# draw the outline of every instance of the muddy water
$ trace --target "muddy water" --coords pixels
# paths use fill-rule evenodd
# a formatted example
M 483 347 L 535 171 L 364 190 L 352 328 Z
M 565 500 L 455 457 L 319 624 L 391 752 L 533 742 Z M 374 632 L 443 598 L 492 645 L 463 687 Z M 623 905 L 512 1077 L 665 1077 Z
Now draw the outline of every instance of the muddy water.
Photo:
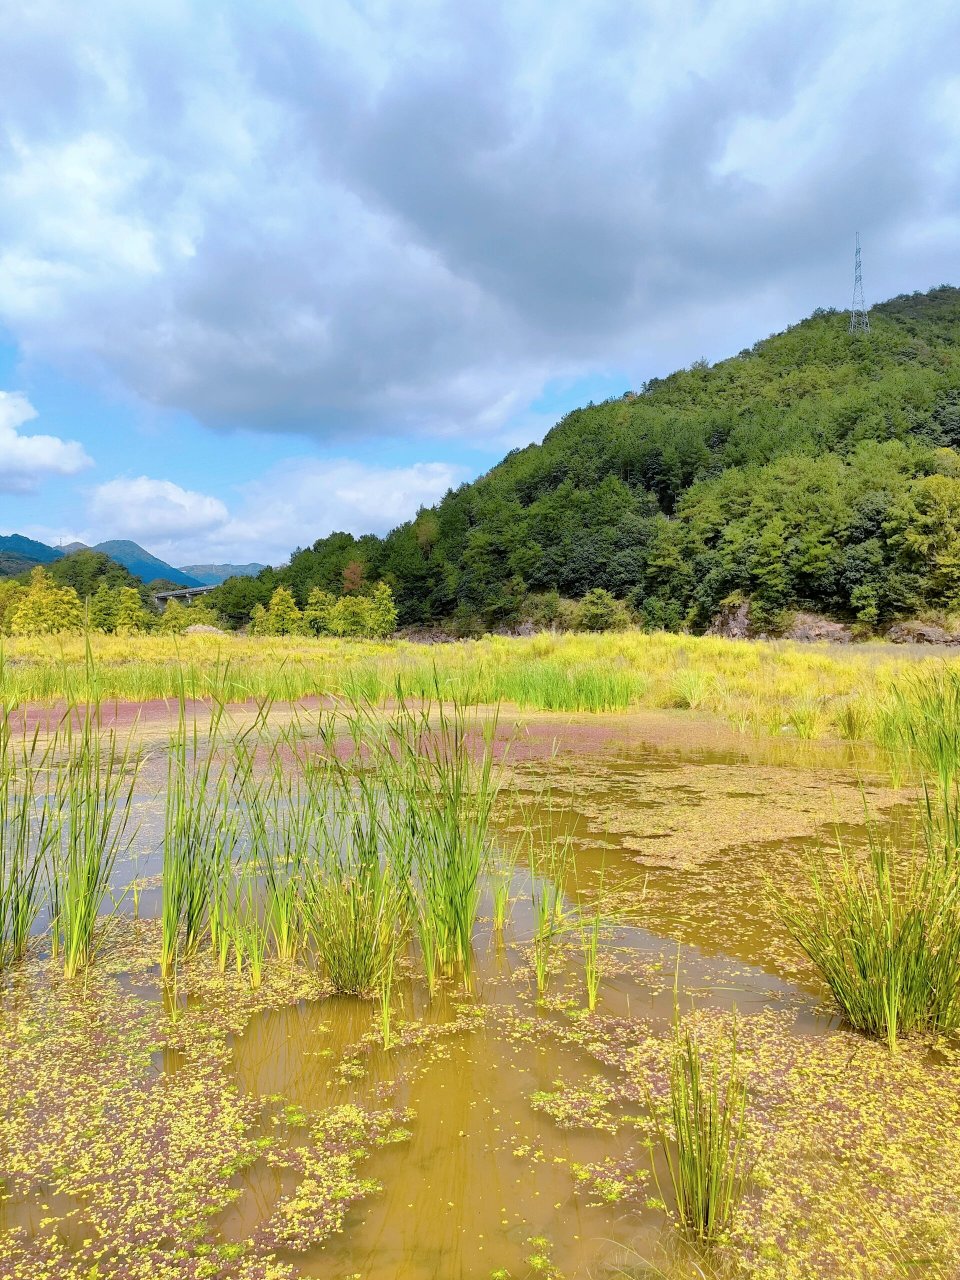
M 252 1107 L 251 1133 L 269 1143 L 280 1133 L 290 1159 L 260 1156 L 231 1176 L 234 1200 L 207 1225 L 207 1242 L 247 1247 L 275 1231 L 306 1177 L 294 1156 L 324 1117 L 342 1107 L 391 1108 L 402 1118 L 403 1136 L 365 1150 L 358 1167 L 363 1189 L 347 1198 L 341 1224 L 320 1243 L 269 1250 L 296 1275 L 374 1280 L 476 1280 L 533 1275 L 611 1277 L 636 1258 L 662 1259 L 667 1218 L 656 1200 L 642 1102 L 629 1080 L 612 1089 L 613 1068 L 568 1030 L 584 1006 L 583 967 L 576 928 L 569 928 L 557 953 L 546 1003 L 537 1001 L 530 961 L 531 879 L 521 865 L 512 876 L 512 914 L 503 940 L 491 933 L 489 890 L 475 938 L 476 963 L 469 990 L 450 984 L 431 997 L 411 964 L 394 996 L 395 1045 L 384 1051 L 374 1035 L 375 1005 L 341 998 L 305 999 L 256 1012 L 229 1038 L 224 1084 Z M 821 749 L 795 742 L 741 743 L 724 730 L 667 716 L 536 722 L 516 742 L 496 831 L 500 850 L 516 853 L 518 833 L 534 818 L 542 833 L 530 850 L 536 877 L 558 876 L 569 920 L 598 903 L 604 917 L 602 977 L 596 1025 L 633 1029 L 638 1038 L 662 1036 L 673 1018 L 675 972 L 680 971 L 683 1004 L 783 1020 L 795 1037 L 818 1039 L 838 1026 L 765 902 L 764 877 L 791 878 L 805 849 L 835 839 L 864 840 L 863 805 L 895 836 L 909 823 L 910 800 L 887 786 L 874 761 L 835 746 Z M 36 1188 L 0 1202 L 0 1260 L 4 1228 L 35 1234 L 43 1217 L 58 1219 L 71 1249 L 78 1246 L 70 1215 L 83 1219 L 83 1201 Z M 117 891 L 157 873 L 160 810 L 145 800 L 136 851 L 118 867 Z M 191 1060 L 168 1049 L 155 1057 L 152 1070 L 172 1082 Z M 132 999 L 152 1000 L 149 974 L 124 981 Z M 156 914 L 156 886 L 140 897 L 140 913 Z M 560 843 L 570 850 L 561 863 L 546 854 Z M 128 916 L 135 910 L 129 893 L 119 907 Z
M 519 871 L 512 882 L 511 943 L 499 947 L 485 922 L 476 933 L 477 967 L 469 1000 L 498 1015 L 477 1030 L 458 1032 L 423 1064 L 417 1050 L 367 1054 L 363 1076 L 345 1083 L 336 1074 L 341 1055 L 369 1033 L 371 1010 L 364 1002 L 333 1000 L 260 1015 L 234 1044 L 233 1067 L 241 1091 L 262 1098 L 280 1095 L 310 1116 L 349 1100 L 371 1105 L 386 1091 L 413 1115 L 409 1142 L 376 1152 L 363 1169 L 383 1189 L 352 1207 L 341 1231 L 312 1253 L 296 1255 L 300 1275 L 415 1280 L 527 1275 L 551 1268 L 563 1276 L 616 1275 L 629 1259 L 659 1257 L 664 1216 L 636 1195 L 612 1205 L 578 1179 L 579 1170 L 598 1165 L 626 1173 L 649 1164 L 649 1152 L 631 1114 L 618 1114 L 609 1132 L 560 1126 L 531 1103 L 560 1082 L 568 1089 L 596 1082 L 597 1061 L 576 1048 L 509 1035 L 511 1018 L 538 1016 L 526 947 L 533 931 L 529 879 Z M 603 745 L 591 760 L 563 749 L 546 764 L 535 756 L 517 767 L 514 779 L 525 791 L 522 804 L 501 806 L 500 839 L 507 848 L 518 818 L 536 815 L 547 841 L 569 840 L 571 853 L 560 873 L 569 907 L 603 897 L 607 962 L 598 1011 L 663 1032 L 673 1014 L 673 965 L 680 964 L 686 996 L 725 1010 L 794 1009 L 798 1034 L 819 1034 L 837 1023 L 814 1002 L 804 1002 L 770 957 L 784 944 L 756 893 L 760 876 L 810 843 L 832 837 L 838 815 L 860 801 L 861 774 L 831 750 L 813 774 L 809 749 L 793 752 L 776 743 L 759 759 L 725 744 L 665 748 L 629 741 Z M 697 787 L 705 773 L 730 807 L 759 796 L 751 769 L 782 773 L 776 795 L 763 797 L 765 807 L 800 791 L 803 803 L 785 806 L 783 841 L 751 840 L 750 805 L 734 820 L 721 847 L 705 849 L 692 866 L 662 865 L 626 843 L 620 831 L 662 825 L 665 803 L 644 797 L 652 778 L 692 808 L 711 797 Z M 251 1237 L 289 1191 L 293 1181 L 261 1162 L 241 1175 L 241 1196 L 219 1224 L 226 1239 Z M 407 982 L 400 999 L 402 1015 L 441 1026 L 452 1015 L 451 996 L 433 1002 L 416 982 Z M 583 1003 L 582 981 L 574 941 L 565 947 L 549 988 L 553 997 Z M 893 822 L 901 811 L 880 785 L 877 817 Z M 856 842 L 863 829 L 848 823 L 844 834 Z M 636 923 L 656 919 L 660 933 Z

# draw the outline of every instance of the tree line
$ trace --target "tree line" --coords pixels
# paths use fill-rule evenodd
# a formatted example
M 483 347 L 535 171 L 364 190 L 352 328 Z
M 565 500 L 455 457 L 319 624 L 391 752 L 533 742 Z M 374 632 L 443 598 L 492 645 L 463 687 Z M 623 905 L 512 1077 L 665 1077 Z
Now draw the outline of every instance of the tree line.
M 927 609 L 960 610 L 960 292 L 942 286 L 925 294 L 906 295 L 872 309 L 870 334 L 850 335 L 845 313 L 824 311 L 712 367 L 702 361 L 622 397 L 569 413 L 538 445 L 514 451 L 492 470 L 381 538 L 335 533 L 293 553 L 288 565 L 250 578 L 232 578 L 215 590 L 212 603 L 234 625 L 245 623 L 283 585 L 302 611 L 316 590 L 337 598 L 366 595 L 377 580 L 390 584 L 401 625 L 447 624 L 464 634 L 521 620 L 575 622 L 570 602 L 602 589 L 646 627 L 702 630 L 730 599 L 746 598 L 757 629 L 774 629 L 791 610 L 804 607 L 849 619 L 866 629 Z

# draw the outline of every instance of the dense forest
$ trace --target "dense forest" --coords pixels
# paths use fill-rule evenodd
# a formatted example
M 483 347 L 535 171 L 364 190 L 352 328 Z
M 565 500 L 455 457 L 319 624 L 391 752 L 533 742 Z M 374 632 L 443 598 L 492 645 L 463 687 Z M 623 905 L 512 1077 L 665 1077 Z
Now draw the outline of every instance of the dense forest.
M 335 533 L 292 555 L 288 567 L 227 581 L 209 602 L 239 624 L 282 583 L 302 605 L 313 587 L 338 594 L 361 592 L 381 578 L 393 586 L 401 624 L 449 623 L 462 632 L 512 623 L 526 615 L 547 620 L 568 599 L 602 587 L 627 603 L 637 619 L 651 627 L 704 629 L 726 600 L 746 598 L 757 629 L 772 628 L 793 608 L 811 608 L 873 628 L 895 617 L 960 606 L 960 289 L 942 286 L 927 293 L 902 296 L 872 308 L 870 333 L 850 335 L 846 313 L 826 310 L 712 367 L 703 362 L 646 384 L 639 392 L 569 413 L 539 444 L 513 451 L 489 472 L 381 538 Z

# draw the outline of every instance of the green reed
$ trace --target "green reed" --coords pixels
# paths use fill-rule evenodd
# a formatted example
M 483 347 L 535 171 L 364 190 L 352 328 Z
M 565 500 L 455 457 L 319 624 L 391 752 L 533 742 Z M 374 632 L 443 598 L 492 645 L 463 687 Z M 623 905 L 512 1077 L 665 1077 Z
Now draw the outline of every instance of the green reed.
M 291 762 L 275 753 L 271 773 L 265 785 L 247 793 L 247 814 L 252 852 L 263 882 L 264 918 L 274 952 L 279 959 L 290 962 L 296 960 L 305 942 L 306 926 L 302 898 L 307 862 L 314 850 L 319 813 L 314 803 L 315 793 L 307 783 L 299 761 Z
M 245 972 L 251 989 L 257 989 L 262 985 L 269 949 L 270 934 L 268 926 L 262 917 L 256 880 L 254 874 L 249 871 L 241 877 L 241 881 L 226 898 L 225 926 L 233 945 L 237 974 Z
M 510 894 L 513 878 L 514 868 L 511 862 L 499 867 L 492 877 L 492 930 L 500 938 L 505 929 L 512 906 Z
M 409 875 L 416 904 L 417 928 L 422 947 L 426 941 L 425 963 L 430 967 L 434 957 L 439 968 L 447 973 L 456 967 L 468 978 L 472 962 L 472 940 L 481 894 L 481 878 L 490 858 L 489 823 L 499 784 L 493 749 L 497 723 L 496 713 L 485 719 L 470 715 L 463 703 L 428 702 L 414 709 L 401 700 L 387 727 L 379 762 L 391 780 L 389 795 L 395 817 L 393 845 L 409 848 Z
M 532 893 L 534 921 L 534 935 L 532 945 L 532 961 L 538 996 L 543 997 L 548 985 L 554 952 L 563 930 L 562 891 L 554 882 L 534 879 Z M 531 876 L 536 875 L 531 866 Z
M 192 956 L 209 930 L 215 951 L 223 942 L 217 932 L 221 924 L 224 888 L 230 878 L 238 834 L 238 817 L 230 804 L 244 758 L 235 750 L 232 754 L 226 750 L 223 731 L 224 705 L 213 706 L 205 735 L 201 735 L 198 719 L 187 722 L 185 693 L 181 691 L 178 726 L 169 748 L 164 823 L 160 963 L 162 976 L 169 976 L 179 959 Z
M 915 675 L 894 690 L 894 711 L 901 738 L 911 751 L 924 775 L 935 778 L 946 791 L 960 778 L 960 672 L 944 665 L 931 674 Z
M 106 921 L 100 913 L 109 892 L 114 868 L 121 853 L 127 849 L 133 834 L 128 832 L 140 759 L 130 736 L 123 742 L 114 730 L 101 731 L 96 708 L 80 708 L 78 728 L 68 712 L 62 743 L 66 758 L 60 765 L 55 797 L 62 816 L 58 841 L 52 848 L 48 863 L 52 892 L 54 947 L 58 955 L 62 950 L 65 978 L 75 977 L 92 962 L 103 938 Z
M 666 1103 L 656 1100 L 646 1085 L 647 1104 L 663 1156 L 680 1226 L 700 1242 L 712 1243 L 728 1229 L 744 1191 L 748 1174 L 746 1152 L 746 1086 L 738 1070 L 736 1024 L 731 1035 L 729 1053 L 721 1071 L 721 1053 L 716 1049 L 708 1061 L 695 1034 L 681 1023 L 679 1008 L 675 1008 L 673 1036 L 670 1053 L 669 1097 Z M 660 1184 L 654 1164 L 654 1176 Z
M 581 917 L 580 924 L 580 933 L 584 967 L 584 976 L 588 1009 L 591 1013 L 596 1009 L 601 978 L 600 949 L 602 919 L 599 901 L 589 918 L 585 920 Z
M 50 849 L 58 834 L 58 814 L 46 794 L 39 794 L 38 780 L 47 768 L 49 752 L 39 746 L 37 733 L 15 742 L 7 715 L 0 719 L 0 972 L 23 959 L 26 953 L 31 930 L 40 910 L 43 886 L 41 873 Z
M 378 775 L 346 767 L 334 761 L 323 782 L 327 808 L 316 830 L 320 856 L 304 864 L 303 913 L 317 955 L 335 991 L 367 997 L 380 988 L 386 970 L 392 967 L 396 948 L 407 927 L 410 889 L 397 875 L 395 862 L 387 856 L 392 844 L 385 830 L 393 811 L 384 801 Z
M 930 832 L 924 847 L 900 854 L 870 826 L 867 859 L 858 859 L 841 846 L 829 861 L 816 855 L 807 866 L 807 895 L 800 897 L 772 891 L 782 921 L 818 970 L 848 1022 L 856 1029 L 885 1041 L 893 1052 L 899 1037 L 926 1031 L 950 1031 L 960 1026 L 960 860 Z
M 399 935 L 403 933 L 405 925 L 404 896 L 389 867 L 376 863 L 348 870 L 337 863 L 309 877 L 304 896 L 304 908 L 317 955 L 332 986 L 337 992 L 366 997 L 379 988 L 386 970 L 392 965 Z

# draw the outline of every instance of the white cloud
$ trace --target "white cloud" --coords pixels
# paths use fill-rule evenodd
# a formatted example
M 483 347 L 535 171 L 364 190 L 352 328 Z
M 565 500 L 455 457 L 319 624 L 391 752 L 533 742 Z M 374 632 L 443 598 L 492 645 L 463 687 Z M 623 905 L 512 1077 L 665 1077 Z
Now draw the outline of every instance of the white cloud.
M 37 417 L 37 412 L 23 394 L 0 391 L 0 491 L 29 493 L 37 489 L 43 478 L 52 475 L 73 475 L 92 465 L 92 461 L 80 443 L 45 434 L 26 435 L 18 429 Z
M 170 481 L 141 476 L 136 478 L 118 478 L 98 486 L 93 491 L 90 502 L 90 515 L 102 528 L 111 530 L 102 535 L 103 539 L 128 536 L 135 540 L 176 539 L 204 533 L 223 526 L 229 518 L 226 506 L 218 498 L 186 489 Z
M 93 543 L 120 536 L 131 538 L 171 563 L 232 562 L 258 561 L 278 564 L 286 560 L 295 547 L 307 545 L 333 531 L 384 533 L 415 514 L 420 505 L 430 505 L 465 477 L 460 469 L 446 463 L 428 462 L 396 467 L 377 467 L 346 459 L 326 461 L 306 457 L 282 463 L 240 490 L 233 512 L 216 497 L 186 490 L 172 482 L 145 477 L 115 479 L 94 489 L 89 502 L 90 530 L 78 535 L 78 540 Z
M 950 0 L 927 0 L 921 21 L 896 1 L 681 0 L 629 6 L 609 0 L 496 0 L 479 7 L 446 0 L 418 4 L 222 5 L 211 23 L 208 2 L 53 1 L 8 6 L 0 50 L 0 320 L 28 352 L 103 372 L 152 403 L 185 410 L 207 424 L 332 436 L 395 432 L 492 436 L 517 424 L 546 382 L 614 364 L 642 377 L 730 350 L 821 305 L 847 301 L 852 233 L 862 231 L 871 299 L 941 281 L 959 253 L 955 68 L 960 12 Z

